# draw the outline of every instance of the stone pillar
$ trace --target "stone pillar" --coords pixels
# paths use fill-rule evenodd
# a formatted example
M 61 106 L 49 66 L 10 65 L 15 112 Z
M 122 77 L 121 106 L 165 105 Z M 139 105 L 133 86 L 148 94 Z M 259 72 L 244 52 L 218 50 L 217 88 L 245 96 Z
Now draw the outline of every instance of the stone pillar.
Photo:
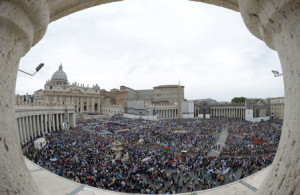
M 63 116 L 62 115 L 64 114 L 60 113 L 60 126 L 62 130 L 63 126 L 62 128 L 63 121 Z
M 51 120 L 52 118 L 52 123 L 53 131 L 54 131 L 58 130 L 56 129 L 55 118 L 55 114 L 53 112 L 52 116 Z
M 44 117 L 44 133 L 48 133 L 49 132 L 48 127 L 48 121 L 49 123 L 48 118 L 48 114 L 45 114 Z
M 36 119 L 37 131 L 37 136 L 40 137 L 41 135 L 40 121 L 40 115 L 36 115 Z
M 75 128 L 76 126 L 76 124 L 75 113 L 70 113 L 69 115 L 70 127 Z
M 0 194 L 14 194 L 18 193 L 23 194 L 41 194 L 37 187 L 33 181 L 24 161 L 19 145 L 19 140 L 17 136 L 17 131 L 15 117 L 15 93 L 16 79 L 20 58 L 24 56 L 29 49 L 41 39 L 45 32 L 49 21 L 49 9 L 46 0 L 32 1 L 6 1 L 2 0 L 0 4 L 0 44 L 1 48 L 0 53 L 0 92 L 1 96 L 0 113 L 0 125 L 1 123 L 0 135 L 1 139 L 0 144 L 0 160 L 1 164 L 0 169 L 0 173 L 2 182 L 0 182 Z
M 83 109 L 84 107 L 83 97 L 80 97 L 80 111 L 81 113 L 85 110 Z
M 27 137 L 25 138 L 27 138 L 26 141 L 27 143 L 30 139 L 30 134 L 29 123 L 28 116 L 25 116 L 25 124 Z
M 47 122 L 48 126 L 48 132 L 52 132 L 52 128 L 50 127 L 52 127 L 51 118 L 51 114 L 47 114 L 47 118 L 48 124 Z
M 34 140 L 34 135 L 33 122 L 33 117 L 31 114 L 29 117 L 29 127 L 31 138 L 31 140 Z
M 44 125 L 44 114 L 41 114 L 40 117 L 40 127 L 41 133 L 43 136 L 45 132 Z
M 19 120 L 20 125 L 22 134 L 22 138 L 21 143 L 24 144 L 25 142 L 25 136 L 26 136 L 24 127 L 23 118 L 24 117 L 20 117 Z
M 50 115 L 51 119 L 51 123 L 52 131 L 56 131 L 55 124 L 55 118 L 53 113 Z
M 54 114 L 56 115 L 56 129 L 58 132 L 59 128 L 59 120 L 58 113 Z
M 37 132 L 36 123 L 36 115 L 33 115 L 32 118 L 33 128 L 33 132 L 34 140 L 37 136 Z
M 28 142 L 27 141 L 27 133 L 26 126 L 25 117 L 21 117 L 22 126 L 23 128 L 22 127 L 24 138 L 24 143 Z
M 55 127 L 54 114 L 51 113 L 50 115 L 51 127 L 51 131 L 55 131 Z
M 95 107 L 95 98 L 93 96 L 91 99 L 92 104 L 91 102 L 92 106 L 92 110 L 90 111 L 95 112 L 96 112 Z
M 300 49 L 300 5 L 298 0 L 284 0 L 278 1 L 272 0 L 264 1 L 260 0 L 254 1 L 249 1 L 239 0 L 240 10 L 245 23 L 250 31 L 259 38 L 265 41 L 268 46 L 277 51 L 280 59 L 282 68 L 285 92 L 285 101 L 284 122 L 279 147 L 271 169 L 258 191 L 259 194 L 300 194 L 300 173 L 299 175 L 300 165 L 299 161 L 300 157 L 299 149 L 300 147 L 300 134 L 299 130 L 300 122 L 300 57 L 299 53 Z
M 22 146 L 22 140 L 23 134 L 22 136 L 22 131 L 19 118 L 17 118 L 16 121 L 17 121 L 17 125 L 19 137 L 19 142 Z

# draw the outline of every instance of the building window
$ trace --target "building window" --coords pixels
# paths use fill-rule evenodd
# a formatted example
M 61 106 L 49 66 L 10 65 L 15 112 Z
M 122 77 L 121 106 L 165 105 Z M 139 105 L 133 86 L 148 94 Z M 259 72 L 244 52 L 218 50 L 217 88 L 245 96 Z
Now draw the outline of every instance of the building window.
M 259 109 L 257 109 L 255 110 L 255 114 L 256 116 L 254 117 L 259 117 Z

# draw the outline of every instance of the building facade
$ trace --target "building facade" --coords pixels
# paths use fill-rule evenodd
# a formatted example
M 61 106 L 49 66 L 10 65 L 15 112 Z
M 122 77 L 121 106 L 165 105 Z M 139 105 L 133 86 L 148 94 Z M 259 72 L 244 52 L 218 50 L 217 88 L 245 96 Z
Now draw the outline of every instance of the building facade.
M 283 119 L 284 117 L 284 108 L 285 106 L 284 101 L 284 97 L 280 97 L 276 98 L 272 98 L 270 99 L 271 103 L 271 118 L 276 119 Z
M 178 96 L 180 96 L 182 103 L 184 100 L 184 86 L 172 85 L 162 85 L 154 87 L 153 94 L 153 102 L 157 104 L 171 104 L 171 105 L 178 102 Z
M 75 105 L 75 110 L 77 113 L 88 112 L 100 112 L 101 101 L 103 98 L 100 94 L 100 88 L 97 84 L 91 87 L 87 86 L 83 84 L 73 83 L 72 84 L 68 83 L 68 79 L 66 74 L 63 70 L 62 64 L 60 65 L 58 70 L 52 75 L 51 80 L 47 81 L 45 85 L 43 90 L 38 90 L 34 92 L 34 101 L 38 103 L 46 102 L 53 103 L 58 103 L 65 104 L 70 103 Z
M 195 101 L 195 107 L 194 116 L 200 118 L 238 118 L 253 122 L 263 120 L 268 120 L 270 119 L 271 107 L 271 103 L 270 99 L 262 100 L 264 99 L 247 99 L 245 103 L 237 103 L 223 102 L 219 103 L 204 101 L 206 100 L 200 101 Z

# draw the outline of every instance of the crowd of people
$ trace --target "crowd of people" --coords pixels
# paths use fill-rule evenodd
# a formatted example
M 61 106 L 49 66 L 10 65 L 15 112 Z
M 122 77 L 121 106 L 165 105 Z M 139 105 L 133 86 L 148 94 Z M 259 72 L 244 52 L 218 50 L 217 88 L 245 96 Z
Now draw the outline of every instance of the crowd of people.
M 264 139 L 266 143 L 272 142 L 277 143 L 273 137 L 267 138 L 265 136 L 275 135 L 268 123 L 249 124 L 243 121 L 223 119 L 189 120 L 182 121 L 183 130 L 177 131 L 177 122 L 168 120 L 160 121 L 133 120 L 121 118 L 107 120 L 78 120 L 76 128 L 65 131 L 53 132 L 46 135 L 47 143 L 46 147 L 37 153 L 27 155 L 36 163 L 59 175 L 80 183 L 104 189 L 133 193 L 158 194 L 188 192 L 209 189 L 244 177 L 272 163 L 275 154 L 270 152 L 266 155 L 255 156 L 250 150 L 249 156 L 232 156 L 208 157 L 206 152 L 215 146 L 219 134 L 225 127 L 229 132 L 229 136 L 225 147 L 230 148 L 234 143 L 236 147 L 241 147 L 244 134 L 250 132 L 250 136 Z M 116 155 L 112 149 L 113 143 L 117 140 L 121 142 L 123 148 L 120 159 Z M 234 137 L 235 132 L 242 137 Z
M 281 134 L 281 130 L 277 127 L 268 122 L 253 123 L 251 122 L 241 120 L 237 121 L 237 120 L 232 122 L 232 123 L 228 129 L 228 136 L 225 147 L 223 148 L 222 155 L 229 155 L 233 156 L 240 155 L 259 155 L 263 154 L 276 153 L 280 138 Z

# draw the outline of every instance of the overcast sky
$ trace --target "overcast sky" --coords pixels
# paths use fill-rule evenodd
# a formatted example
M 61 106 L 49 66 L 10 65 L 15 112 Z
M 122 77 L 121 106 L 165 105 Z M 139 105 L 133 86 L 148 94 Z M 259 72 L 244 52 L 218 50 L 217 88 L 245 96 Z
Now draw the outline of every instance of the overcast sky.
M 65 17 L 50 24 L 44 38 L 21 59 L 19 69 L 33 73 L 37 65 L 42 62 L 46 65 L 33 78 L 19 71 L 17 80 L 16 93 L 21 94 L 32 94 L 35 90 L 43 89 L 45 83 L 58 68 L 61 63 L 70 83 L 76 82 L 91 86 L 97 84 L 103 89 L 109 90 L 123 85 L 136 89 L 152 89 L 155 85 L 178 84 L 178 79 L 185 88 L 185 98 L 190 100 L 194 99 L 211 98 L 221 101 L 229 101 L 234 97 L 239 96 L 263 98 L 284 96 L 283 77 L 273 77 L 271 70 L 282 71 L 277 53 L 267 47 L 265 43 L 253 36 L 246 28 L 239 13 L 227 9 L 192 1 L 182 0 L 126 0 L 102 5 L 81 11 Z

